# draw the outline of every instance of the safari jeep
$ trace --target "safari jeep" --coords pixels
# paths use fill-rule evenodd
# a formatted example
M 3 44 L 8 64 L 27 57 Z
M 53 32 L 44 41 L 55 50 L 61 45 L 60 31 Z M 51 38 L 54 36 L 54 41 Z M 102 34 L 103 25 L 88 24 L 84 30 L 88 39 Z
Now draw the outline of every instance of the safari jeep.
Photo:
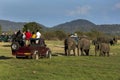
M 12 55 L 16 56 L 16 58 L 25 57 L 34 59 L 38 59 L 43 57 L 50 58 L 51 58 L 51 51 L 46 45 L 43 39 L 39 39 L 39 43 L 38 44 L 34 43 L 29 44 L 31 45 L 26 46 L 24 45 L 20 45 L 20 42 L 15 41 L 14 43 L 13 41 L 11 45 Z

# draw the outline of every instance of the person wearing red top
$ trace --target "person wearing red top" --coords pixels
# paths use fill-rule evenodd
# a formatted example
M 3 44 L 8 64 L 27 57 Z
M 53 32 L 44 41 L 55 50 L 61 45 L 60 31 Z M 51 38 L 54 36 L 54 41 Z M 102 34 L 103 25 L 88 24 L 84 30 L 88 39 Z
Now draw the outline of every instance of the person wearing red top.
M 30 43 L 30 39 L 32 35 L 30 31 L 28 29 L 25 33 L 25 37 L 26 35 L 25 40 L 26 45 L 27 47 Z

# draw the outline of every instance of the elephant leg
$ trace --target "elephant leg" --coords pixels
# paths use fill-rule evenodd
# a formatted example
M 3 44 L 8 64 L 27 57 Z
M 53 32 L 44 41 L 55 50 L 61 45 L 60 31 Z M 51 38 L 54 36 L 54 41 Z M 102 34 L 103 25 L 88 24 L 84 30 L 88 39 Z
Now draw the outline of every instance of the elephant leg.
M 76 54 L 75 53 L 75 49 L 73 49 L 74 57 Z
M 107 52 L 107 56 L 109 57 L 109 52 Z
M 106 52 L 103 52 L 103 56 L 105 56 Z
M 82 47 L 81 50 L 81 56 L 84 56 Z
M 97 56 L 97 51 L 95 49 L 95 56 Z
M 68 49 L 68 56 L 70 56 L 70 51 L 72 50 Z
M 67 49 L 68 49 L 65 45 L 64 52 L 65 50 L 65 54 L 67 57 Z
M 97 56 L 97 51 L 99 50 L 95 49 L 95 56 Z
M 95 56 L 97 56 L 97 52 L 99 51 L 99 45 L 95 45 Z
M 85 51 L 86 55 L 89 56 L 89 49 L 88 49 L 86 50 Z
M 102 54 L 102 51 L 100 51 L 99 56 L 102 56 L 103 52 Z
M 79 49 L 80 48 L 77 48 L 77 52 L 78 56 L 80 56 Z

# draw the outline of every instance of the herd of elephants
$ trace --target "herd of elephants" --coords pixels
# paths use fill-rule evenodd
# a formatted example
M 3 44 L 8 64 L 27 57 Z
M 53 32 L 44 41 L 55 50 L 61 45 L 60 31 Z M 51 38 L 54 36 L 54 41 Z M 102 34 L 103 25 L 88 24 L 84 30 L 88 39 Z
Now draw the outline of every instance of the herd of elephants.
M 65 54 L 66 56 L 70 56 L 71 50 L 73 50 L 74 55 L 76 55 L 81 56 L 79 55 L 83 56 L 84 55 L 89 56 L 90 47 L 91 43 L 89 38 L 87 36 L 77 37 L 77 40 L 76 37 L 72 37 L 68 36 L 64 41 L 64 48 Z M 117 38 L 114 37 L 114 38 L 109 39 L 105 37 L 97 37 L 96 39 L 92 40 L 92 44 L 94 44 L 95 48 L 95 57 L 97 54 L 99 50 L 99 56 L 109 56 L 110 46 L 111 45 L 113 45 L 117 43 Z M 75 50 L 77 47 L 77 55 L 75 51 Z M 81 50 L 81 54 L 80 52 Z

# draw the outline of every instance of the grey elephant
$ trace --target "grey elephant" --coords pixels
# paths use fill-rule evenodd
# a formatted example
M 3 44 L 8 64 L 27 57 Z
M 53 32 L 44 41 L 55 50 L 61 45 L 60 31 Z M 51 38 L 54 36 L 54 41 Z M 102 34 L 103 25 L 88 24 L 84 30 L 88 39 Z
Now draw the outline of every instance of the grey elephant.
M 78 42 L 78 57 L 80 55 L 79 50 L 81 51 L 81 55 L 84 55 L 84 51 L 88 57 L 89 53 L 90 47 L 90 40 L 88 38 L 82 37 Z
M 112 37 L 100 36 L 101 37 L 97 37 L 97 41 L 101 43 L 110 43 L 108 44 L 113 45 L 117 43 L 117 37 Z
M 105 55 L 109 56 L 110 46 L 108 43 L 101 43 L 100 46 L 100 56 L 105 56 Z
M 99 51 L 99 53 L 100 51 L 99 56 L 105 56 L 106 52 L 109 57 L 110 45 L 109 46 L 110 42 L 110 39 L 105 37 L 98 37 L 95 41 L 94 39 L 95 51 L 95 56 L 97 56 L 97 52 Z
M 97 53 L 100 49 L 100 44 L 96 41 L 95 45 L 94 43 L 95 47 L 95 56 L 97 56 Z
M 117 37 L 114 37 L 109 40 L 110 44 L 110 45 L 114 45 L 117 44 Z
M 70 36 L 64 40 L 64 47 L 65 55 L 68 56 L 69 56 L 71 51 L 72 49 L 75 56 L 75 54 L 76 42 L 74 40 L 74 38 L 73 40 Z

